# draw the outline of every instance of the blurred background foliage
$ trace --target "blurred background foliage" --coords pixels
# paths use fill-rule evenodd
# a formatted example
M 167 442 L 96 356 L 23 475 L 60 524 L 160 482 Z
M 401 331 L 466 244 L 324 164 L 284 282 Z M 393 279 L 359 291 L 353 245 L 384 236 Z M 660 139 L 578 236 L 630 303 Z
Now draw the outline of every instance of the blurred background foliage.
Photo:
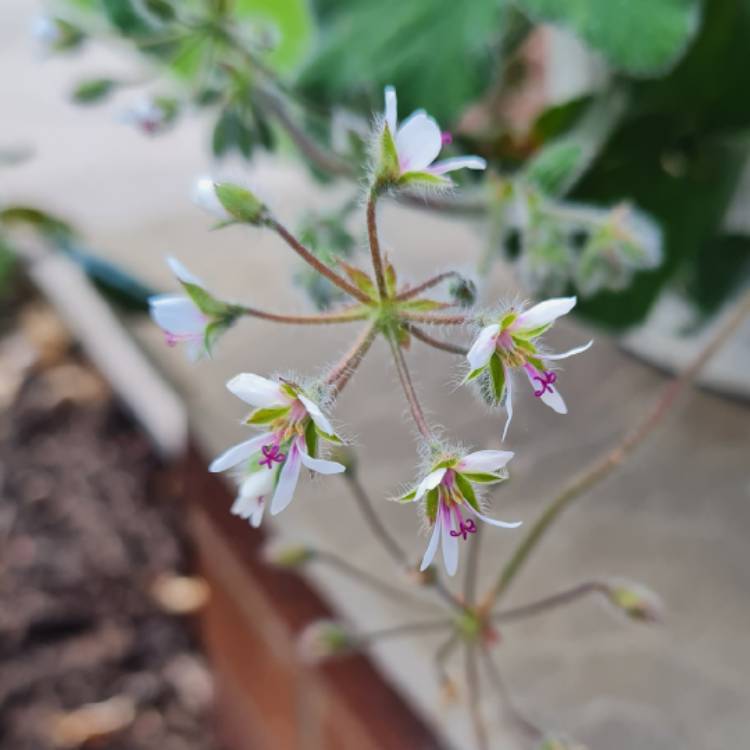
M 90 37 L 125 42 L 137 50 L 150 71 L 141 101 L 132 106 L 127 119 L 150 135 L 166 132 L 190 110 L 203 109 L 213 113 L 212 150 L 218 159 L 233 154 L 250 160 L 258 149 L 296 148 L 317 176 L 356 179 L 366 168 L 367 132 L 372 112 L 381 111 L 383 86 L 396 85 L 401 116 L 423 107 L 453 134 L 456 151 L 481 153 L 492 165 L 486 176 L 441 201 L 441 206 L 484 223 L 488 242 L 479 264 L 485 272 L 498 257 L 514 264 L 524 285 L 534 296 L 578 292 L 583 315 L 617 330 L 642 321 L 667 285 L 691 301 L 699 317 L 713 313 L 750 272 L 750 236 L 724 228 L 727 212 L 736 195 L 748 152 L 750 69 L 745 48 L 750 37 L 750 0 L 473 0 L 469 3 L 429 0 L 60 0 L 40 23 L 37 35 L 52 52 L 69 52 L 84 47 Z M 589 90 L 569 101 L 543 102 L 522 122 L 512 115 L 514 99 L 538 86 L 528 49 L 541 23 L 563 28 L 588 45 L 597 74 Z M 320 217 L 307 217 L 300 231 L 325 259 L 351 254 L 353 243 L 346 209 Z M 121 92 L 132 98 L 133 83 L 95 76 L 74 86 L 73 99 L 89 105 Z M 297 276 L 319 307 L 331 305 L 333 291 L 312 273 Z

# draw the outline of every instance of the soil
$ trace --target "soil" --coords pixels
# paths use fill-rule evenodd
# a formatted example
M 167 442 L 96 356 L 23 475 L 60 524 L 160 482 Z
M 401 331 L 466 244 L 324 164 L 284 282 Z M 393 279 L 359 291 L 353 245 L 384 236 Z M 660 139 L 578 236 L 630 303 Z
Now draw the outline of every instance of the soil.
M 12 382 L 13 395 L 0 415 L 0 749 L 13 750 L 90 747 L 118 750 L 218 750 L 212 717 L 212 680 L 186 615 L 173 613 L 188 611 L 201 604 L 201 580 L 187 577 L 189 562 L 180 507 L 180 489 L 176 473 L 161 467 L 145 437 L 121 411 L 95 372 L 65 342 L 61 326 L 53 336 L 54 318 L 47 309 L 47 342 L 55 340 L 57 355 L 39 343 L 39 321 L 5 330 L 0 347 L 0 380 Z M 25 362 L 22 375 L 5 376 L 21 359 Z

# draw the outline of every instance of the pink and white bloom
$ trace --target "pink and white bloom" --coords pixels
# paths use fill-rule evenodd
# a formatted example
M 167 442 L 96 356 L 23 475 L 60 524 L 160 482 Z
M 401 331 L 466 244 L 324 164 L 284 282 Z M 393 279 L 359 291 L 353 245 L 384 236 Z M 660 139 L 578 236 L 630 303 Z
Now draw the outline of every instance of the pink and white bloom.
M 254 527 L 260 525 L 265 507 L 270 499 L 270 511 L 273 516 L 284 510 L 292 501 L 302 467 L 321 474 L 335 474 L 345 471 L 345 465 L 317 457 L 319 439 L 334 443 L 342 443 L 333 427 L 318 405 L 296 385 L 286 381 L 271 380 L 252 373 L 243 373 L 229 380 L 226 387 L 236 396 L 252 406 L 253 410 L 247 418 L 245 423 L 263 428 L 262 434 L 231 447 L 213 461 L 209 468 L 213 473 L 235 468 L 240 476 L 238 494 L 232 509 L 233 513 L 249 520 Z
M 417 110 L 399 125 L 397 114 L 397 95 L 394 87 L 389 86 L 385 88 L 384 126 L 393 140 L 398 158 L 399 179 L 412 177 L 418 180 L 420 175 L 434 178 L 438 178 L 450 172 L 465 168 L 476 170 L 485 170 L 487 161 L 478 156 L 465 156 L 451 158 L 436 162 L 443 146 L 451 142 L 450 134 L 442 132 L 436 120 L 422 110 Z M 446 184 L 451 182 L 445 177 Z
M 206 327 L 211 321 L 209 317 L 201 311 L 189 296 L 176 294 L 161 294 L 152 296 L 149 300 L 150 314 L 155 323 L 164 331 L 167 344 L 173 346 L 184 344 L 191 359 L 198 359 L 205 351 L 204 343 Z M 176 258 L 169 257 L 167 261 L 174 274 L 181 283 L 204 288 L 203 282 L 195 276 Z
M 486 485 L 498 483 L 507 479 L 506 465 L 514 454 L 508 451 L 483 450 L 460 456 L 453 456 L 441 459 L 415 488 L 399 498 L 399 502 L 424 502 L 425 518 L 433 530 L 419 570 L 424 571 L 432 562 L 440 545 L 447 574 L 454 576 L 458 566 L 459 548 L 458 541 L 459 537 L 465 540 L 478 529 L 474 518 L 491 525 L 504 528 L 517 528 L 522 522 L 505 522 L 488 517 L 483 511 L 477 488 Z
M 493 404 L 501 404 L 506 409 L 507 418 L 503 433 L 504 440 L 513 415 L 511 381 L 512 370 L 523 370 L 535 395 L 556 412 L 562 414 L 567 413 L 567 407 L 557 388 L 557 375 L 548 363 L 584 352 L 592 345 L 593 341 L 562 353 L 551 353 L 539 348 L 539 338 L 550 328 L 557 318 L 570 312 L 576 304 L 576 297 L 549 299 L 525 310 L 508 309 L 496 322 L 482 328 L 467 354 L 469 370 L 464 382 L 469 382 L 481 377 L 480 385 L 486 398 Z

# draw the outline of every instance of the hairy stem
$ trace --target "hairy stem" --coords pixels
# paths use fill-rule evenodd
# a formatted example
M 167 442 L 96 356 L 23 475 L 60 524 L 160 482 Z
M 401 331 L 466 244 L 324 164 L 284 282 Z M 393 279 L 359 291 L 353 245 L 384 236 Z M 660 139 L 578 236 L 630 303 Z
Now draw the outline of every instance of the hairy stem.
M 370 192 L 367 205 L 367 224 L 369 244 L 374 271 L 380 299 L 385 299 L 388 297 L 385 281 L 384 267 L 380 247 L 377 228 L 376 215 L 377 191 L 374 187 Z
M 468 348 L 458 345 L 452 344 L 449 342 L 442 341 L 431 336 L 417 326 L 410 324 L 406 324 L 407 330 L 416 338 L 431 347 L 454 354 L 465 356 L 468 352 Z
M 422 601 L 408 592 L 398 588 L 352 565 L 347 561 L 334 553 L 317 551 L 313 560 L 322 562 L 332 567 L 351 578 L 392 599 L 401 603 L 406 603 L 411 606 L 428 603 Z
M 680 376 L 670 381 L 664 388 L 661 395 L 638 425 L 617 445 L 569 483 L 550 503 L 522 539 L 513 555 L 502 570 L 499 577 L 482 602 L 482 611 L 488 612 L 496 600 L 505 593 L 516 576 L 548 530 L 564 510 L 606 478 L 628 458 L 651 434 L 669 412 L 678 397 L 694 380 L 706 364 L 731 336 L 750 312 L 750 290 L 738 302 L 733 312 L 715 335 Z
M 365 303 L 372 302 L 365 294 L 321 261 L 298 241 L 287 229 L 273 218 L 268 221 L 268 226 L 274 230 L 301 258 L 322 275 L 329 279 L 335 285 L 359 301 Z
M 360 309 L 348 311 L 335 312 L 307 315 L 289 315 L 272 313 L 249 307 L 242 307 L 242 314 L 268 321 L 298 325 L 322 325 L 353 322 L 368 319 L 369 311 Z
M 388 338 L 400 381 L 414 421 L 421 435 L 428 441 L 432 439 L 432 433 L 425 417 L 414 387 L 408 367 L 398 342 L 391 335 Z
M 369 350 L 377 334 L 377 327 L 372 323 L 363 330 L 339 362 L 328 374 L 326 381 L 334 389 L 335 393 L 341 392 L 357 369 Z
M 415 287 L 406 290 L 396 295 L 395 299 L 402 301 L 412 299 L 427 290 L 436 286 L 445 280 L 453 277 L 460 278 L 460 274 L 455 271 L 448 271 L 436 275 L 423 282 Z
M 417 323 L 436 325 L 463 325 L 470 322 L 471 318 L 464 315 L 440 315 L 432 313 L 422 313 L 405 310 L 400 310 L 399 315 L 406 320 Z
M 486 727 L 481 709 L 480 701 L 481 689 L 479 677 L 477 658 L 477 649 L 474 643 L 467 643 L 465 649 L 465 673 L 466 677 L 468 706 L 478 750 L 490 750 L 489 741 Z
M 606 592 L 606 585 L 597 581 L 589 581 L 541 599 L 535 602 L 494 613 L 491 617 L 492 622 L 500 624 L 525 619 L 571 603 L 589 594 Z

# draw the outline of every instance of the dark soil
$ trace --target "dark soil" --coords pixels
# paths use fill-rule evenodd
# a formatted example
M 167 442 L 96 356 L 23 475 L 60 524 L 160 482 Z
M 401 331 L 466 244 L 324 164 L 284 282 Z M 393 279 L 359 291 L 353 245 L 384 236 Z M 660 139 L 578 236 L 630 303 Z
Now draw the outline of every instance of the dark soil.
M 150 593 L 157 576 L 184 574 L 188 567 L 176 475 L 161 468 L 144 436 L 119 410 L 104 388 L 99 396 L 89 388 L 80 399 L 60 394 L 52 369 L 33 369 L 8 409 L 0 417 L 0 747 L 4 750 L 45 750 L 57 747 L 92 747 L 116 750 L 217 750 L 211 713 L 211 678 L 186 618 L 168 614 Z M 90 368 L 69 353 L 64 364 L 84 372 Z M 89 704 L 100 704 L 97 709 L 78 710 Z

